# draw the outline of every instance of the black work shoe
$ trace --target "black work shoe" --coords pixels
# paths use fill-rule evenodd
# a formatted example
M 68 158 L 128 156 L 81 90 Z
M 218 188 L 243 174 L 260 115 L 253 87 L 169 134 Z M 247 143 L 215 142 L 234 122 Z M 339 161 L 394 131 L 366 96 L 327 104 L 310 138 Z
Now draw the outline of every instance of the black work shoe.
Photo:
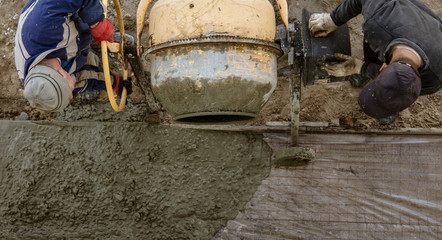
M 378 119 L 378 123 L 381 125 L 385 125 L 384 126 L 392 124 L 397 118 L 398 117 L 398 113 L 396 113 L 392 115 L 387 117 Z
M 86 91 L 83 93 L 81 94 L 88 100 L 96 100 L 98 98 L 99 94 L 99 90 L 92 90 L 90 91 Z
M 362 87 L 365 83 L 369 81 L 369 78 L 367 77 L 365 77 L 360 74 L 354 74 L 349 76 L 348 75 L 348 80 L 353 87 Z

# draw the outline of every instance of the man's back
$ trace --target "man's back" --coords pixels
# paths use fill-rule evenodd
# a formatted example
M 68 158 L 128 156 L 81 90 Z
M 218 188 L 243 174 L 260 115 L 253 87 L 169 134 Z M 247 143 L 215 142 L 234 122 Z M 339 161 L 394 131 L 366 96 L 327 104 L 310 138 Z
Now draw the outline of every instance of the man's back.
M 419 70 L 422 80 L 422 94 L 428 94 L 436 92 L 442 85 L 442 52 L 442 23 L 439 17 L 424 5 L 414 0 L 389 0 L 385 1 L 371 0 L 347 0 L 335 9 L 331 15 L 336 24 L 340 24 L 361 13 L 364 17 L 364 22 L 362 26 L 365 40 L 373 51 L 378 55 L 379 60 L 389 63 L 389 58 L 387 52 L 393 45 L 401 43 L 408 45 L 415 49 L 422 57 L 424 61 L 424 66 Z

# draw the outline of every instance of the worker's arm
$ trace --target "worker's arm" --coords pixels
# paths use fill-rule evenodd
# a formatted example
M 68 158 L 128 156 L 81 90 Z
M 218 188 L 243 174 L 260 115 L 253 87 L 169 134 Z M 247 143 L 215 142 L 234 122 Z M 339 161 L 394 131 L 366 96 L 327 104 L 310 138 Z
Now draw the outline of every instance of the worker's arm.
M 50 51 L 45 58 L 53 58 L 58 57 L 63 61 L 71 57 L 72 53 L 68 52 L 66 46 L 74 44 L 78 42 L 76 33 L 82 34 L 86 24 L 89 26 L 102 22 L 104 18 L 103 8 L 99 0 L 86 0 L 82 1 L 74 0 L 59 0 L 55 1 L 38 1 L 24 9 L 26 15 L 23 14 L 20 20 L 23 23 L 20 35 L 22 38 L 20 43 L 25 47 L 28 52 L 26 55 L 35 56 Z M 86 46 L 76 46 L 81 49 Z M 76 18 L 80 20 L 75 22 Z M 72 29 L 77 29 L 77 32 Z
M 360 14 L 362 11 L 363 0 L 346 0 L 338 6 L 335 9 L 332 13 L 315 13 L 310 16 L 309 23 L 309 29 L 313 37 L 325 37 L 338 28 L 338 26 L 345 24 L 349 20 L 354 17 Z
M 30 1 L 24 8 L 19 20 L 17 32 L 17 38 L 16 43 L 21 60 L 18 64 L 20 78 L 23 79 L 30 68 L 45 58 L 58 58 L 65 60 L 76 53 L 68 52 L 66 46 L 76 44 L 78 39 L 75 23 L 68 17 L 78 15 L 77 13 L 81 7 L 82 1 L 56 0 L 58 1 Z
M 114 27 L 112 23 L 111 23 L 106 19 L 103 20 L 91 26 L 90 29 L 94 39 L 99 45 L 101 41 L 115 42 L 114 41 L 113 37 L 114 33 Z
M 414 4 L 417 7 L 421 9 L 425 12 L 431 16 L 437 21 L 438 21 L 442 22 L 441 18 L 434 12 L 425 5 L 421 3 L 418 1 L 414 0 L 410 0 L 410 2 Z M 439 11 L 440 13 L 440 10 Z
M 83 2 L 82 7 L 83 8 L 79 9 L 78 13 L 83 22 L 85 22 L 89 27 L 93 26 L 102 21 L 103 21 L 104 17 L 104 9 L 99 0 L 86 0 L 84 1 Z
M 331 18 L 336 25 L 339 26 L 343 25 L 351 19 L 357 16 L 362 13 L 362 8 L 365 1 L 366 0 L 346 0 L 343 2 L 334 9 L 330 15 Z
M 310 32 L 313 37 L 325 37 L 329 34 L 337 29 L 338 27 L 333 21 L 331 18 L 329 13 L 315 13 L 310 16 L 309 21 L 309 26 L 308 24 L 309 30 Z
M 93 36 L 94 40 L 98 43 L 102 41 L 106 41 L 113 42 L 114 26 L 108 20 L 104 18 L 104 9 L 99 0 L 87 0 L 83 2 L 82 8 L 79 11 L 79 16 L 89 27 Z

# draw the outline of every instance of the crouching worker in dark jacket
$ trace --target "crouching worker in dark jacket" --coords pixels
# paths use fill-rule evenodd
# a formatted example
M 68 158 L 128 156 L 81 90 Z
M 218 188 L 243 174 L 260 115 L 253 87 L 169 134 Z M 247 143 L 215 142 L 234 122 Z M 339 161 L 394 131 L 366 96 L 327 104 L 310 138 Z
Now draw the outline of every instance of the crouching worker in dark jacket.
M 30 0 L 20 16 L 15 41 L 15 62 L 19 77 L 24 85 L 24 96 L 32 106 L 40 110 L 57 112 L 64 109 L 75 95 L 89 91 L 106 90 L 103 71 L 98 66 L 98 57 L 89 51 L 93 37 L 96 42 L 107 41 L 113 42 L 114 27 L 104 16 L 104 9 L 99 0 Z M 129 95 L 131 91 L 131 82 L 120 80 L 119 76 L 113 76 L 113 90 L 120 95 L 124 85 L 127 89 Z
M 399 112 L 407 108 L 421 95 L 436 93 L 442 86 L 442 23 L 440 18 L 426 6 L 414 0 L 346 0 L 330 14 L 326 13 L 312 14 L 309 21 L 309 28 L 312 35 L 316 37 L 324 37 L 341 25 L 360 14 L 365 18 L 362 26 L 364 34 L 364 61 L 348 56 L 340 54 L 335 56 L 343 61 L 337 64 L 330 64 L 325 67 L 329 74 L 339 77 L 350 76 L 350 81 L 353 86 L 361 87 L 371 79 L 375 79 L 365 86 L 361 92 L 358 100 L 361 108 L 366 114 L 379 120 L 380 124 L 387 125 L 392 123 L 397 117 Z

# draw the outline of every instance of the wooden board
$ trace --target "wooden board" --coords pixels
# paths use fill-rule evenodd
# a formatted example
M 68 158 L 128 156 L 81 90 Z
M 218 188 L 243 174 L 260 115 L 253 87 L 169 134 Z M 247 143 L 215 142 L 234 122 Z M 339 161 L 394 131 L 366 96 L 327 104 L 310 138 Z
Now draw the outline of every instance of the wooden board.
M 300 122 L 299 127 L 299 133 L 330 133 L 341 134 L 345 133 L 350 134 L 365 134 L 388 135 L 408 135 L 412 134 L 417 135 L 442 135 L 442 128 L 386 128 L 364 129 L 354 129 L 339 127 L 330 127 L 327 122 Z M 226 131 L 236 131 L 260 133 L 289 133 L 291 130 L 289 122 L 268 122 L 267 126 L 252 126 L 244 125 L 222 124 L 215 125 L 203 124 L 200 125 L 196 124 L 184 124 L 178 123 L 166 124 L 173 128 L 183 128 L 203 130 Z

